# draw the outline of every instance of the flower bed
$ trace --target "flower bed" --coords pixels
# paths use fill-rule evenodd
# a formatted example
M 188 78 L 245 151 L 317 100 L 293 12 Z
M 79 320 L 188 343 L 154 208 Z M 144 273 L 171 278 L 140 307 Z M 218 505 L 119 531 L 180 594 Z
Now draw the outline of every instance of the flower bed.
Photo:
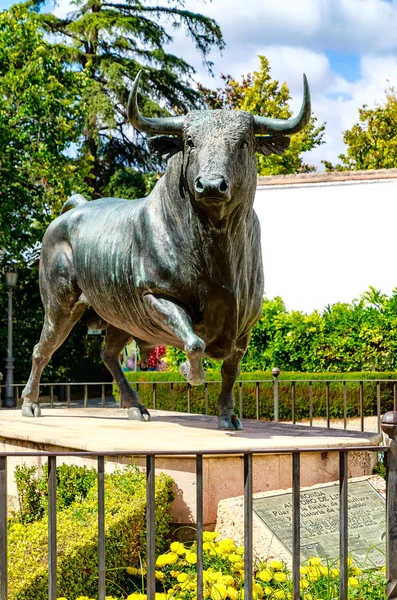
M 244 547 L 237 547 L 231 539 L 217 541 L 217 532 L 204 532 L 203 555 L 204 570 L 203 574 L 204 586 L 204 597 L 213 600 L 244 600 Z M 195 600 L 197 596 L 197 557 L 195 544 L 187 546 L 179 542 L 173 542 L 168 552 L 158 556 L 156 563 L 156 575 L 157 585 L 156 600 L 170 600 L 174 599 Z M 336 600 L 339 596 L 339 580 L 340 572 L 337 564 L 325 564 L 319 557 L 312 557 L 301 568 L 301 599 L 306 600 Z M 263 599 L 276 600 L 292 600 L 292 578 L 291 573 L 282 562 L 271 558 L 268 562 L 256 564 L 253 576 L 253 600 Z M 385 582 L 384 569 L 361 569 L 349 560 L 348 600 L 383 600 L 385 596 Z M 146 594 L 143 586 L 147 569 L 143 568 L 127 568 L 128 573 L 138 582 L 137 591 L 127 596 L 126 600 L 146 600 Z M 60 598 L 57 600 L 95 600 L 85 596 L 74 598 Z M 115 597 L 107 597 L 107 600 L 119 600 Z

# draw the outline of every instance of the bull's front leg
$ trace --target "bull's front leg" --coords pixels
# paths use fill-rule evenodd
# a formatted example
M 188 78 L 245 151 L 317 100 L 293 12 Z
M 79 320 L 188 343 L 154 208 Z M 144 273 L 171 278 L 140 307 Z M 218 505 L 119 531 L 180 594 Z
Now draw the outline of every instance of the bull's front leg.
M 205 380 L 205 372 L 202 365 L 202 359 L 205 348 L 205 342 L 194 333 L 191 319 L 182 307 L 165 298 L 158 298 L 151 294 L 144 295 L 144 302 L 150 313 L 152 318 L 164 328 L 183 342 L 184 347 L 188 360 L 179 367 L 180 372 L 191 385 L 201 385 Z
M 233 392 L 234 384 L 240 372 L 240 363 L 246 351 L 250 336 L 248 335 L 237 341 L 234 350 L 230 356 L 223 361 L 221 372 L 222 378 L 222 386 L 220 395 L 218 399 L 218 408 L 219 412 L 218 421 L 218 428 L 224 430 L 238 430 L 242 429 L 242 425 L 239 419 L 234 412 L 234 394 Z

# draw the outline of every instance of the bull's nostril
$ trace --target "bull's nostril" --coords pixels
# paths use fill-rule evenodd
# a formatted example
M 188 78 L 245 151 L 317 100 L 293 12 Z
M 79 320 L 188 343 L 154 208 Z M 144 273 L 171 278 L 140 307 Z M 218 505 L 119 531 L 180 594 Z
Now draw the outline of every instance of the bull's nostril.
M 204 186 L 203 185 L 200 177 L 197 177 L 195 183 L 195 190 L 199 192 L 202 192 L 204 190 Z
M 223 180 L 219 187 L 219 190 L 222 192 L 226 192 L 228 188 L 228 185 L 226 181 L 224 180 Z

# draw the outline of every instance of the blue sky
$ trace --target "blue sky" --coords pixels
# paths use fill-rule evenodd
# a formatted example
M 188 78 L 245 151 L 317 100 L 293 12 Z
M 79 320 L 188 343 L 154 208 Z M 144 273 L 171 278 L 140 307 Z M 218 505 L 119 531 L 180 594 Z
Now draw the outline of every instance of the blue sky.
M 258 54 L 269 57 L 273 77 L 288 83 L 292 97 L 292 108 L 297 111 L 301 101 L 303 71 L 307 74 L 312 95 L 313 112 L 321 122 L 326 122 L 326 144 L 310 153 L 306 159 L 321 169 L 321 158 L 336 162 L 339 153 L 345 151 L 341 133 L 358 121 L 358 110 L 364 103 L 370 106 L 382 102 L 386 88 L 397 84 L 397 0 L 248 0 L 244 3 L 240 0 L 185 0 L 186 8 L 215 18 L 221 26 L 227 45 L 221 56 L 216 50 L 211 57 L 214 63 L 215 80 L 210 78 L 193 46 L 187 42 L 183 32 L 175 31 L 172 50 L 194 65 L 197 71 L 196 79 L 213 87 L 220 81 L 219 76 L 221 72 L 238 77 L 258 68 Z M 55 12 L 63 15 L 71 10 L 68 0 L 59 0 Z M 6 0 L 0 0 L 0 8 L 7 8 L 11 3 Z M 156 0 L 145 0 L 151 2 L 158 4 Z

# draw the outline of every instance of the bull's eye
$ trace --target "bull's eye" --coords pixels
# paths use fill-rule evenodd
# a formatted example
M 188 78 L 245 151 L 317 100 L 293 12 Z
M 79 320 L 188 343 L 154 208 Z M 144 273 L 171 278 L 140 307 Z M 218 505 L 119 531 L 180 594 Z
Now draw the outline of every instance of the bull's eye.
M 248 141 L 245 140 L 241 142 L 240 147 L 241 149 L 245 149 L 247 148 L 249 144 L 248 145 Z
M 186 140 L 186 143 L 189 148 L 192 149 L 194 148 L 194 142 L 190 138 Z

